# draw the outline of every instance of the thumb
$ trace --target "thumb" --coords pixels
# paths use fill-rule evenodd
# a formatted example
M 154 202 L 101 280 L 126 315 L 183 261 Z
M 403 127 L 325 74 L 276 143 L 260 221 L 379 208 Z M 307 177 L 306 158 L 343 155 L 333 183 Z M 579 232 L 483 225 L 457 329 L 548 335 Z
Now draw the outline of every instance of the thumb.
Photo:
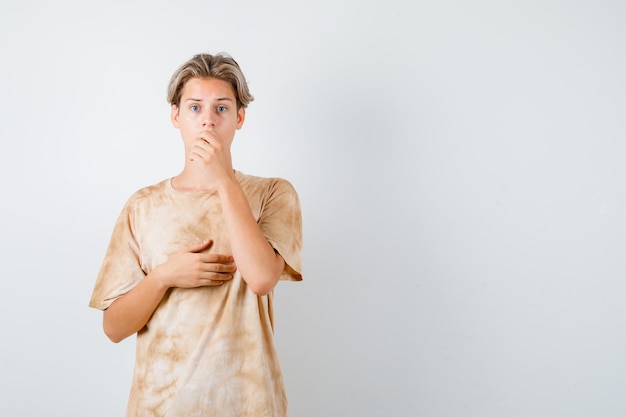
M 189 246 L 182 251 L 187 252 L 189 252 L 194 253 L 202 251 L 206 249 L 212 245 L 213 241 L 209 239 L 207 239 L 200 243 L 201 244 L 196 244 Z

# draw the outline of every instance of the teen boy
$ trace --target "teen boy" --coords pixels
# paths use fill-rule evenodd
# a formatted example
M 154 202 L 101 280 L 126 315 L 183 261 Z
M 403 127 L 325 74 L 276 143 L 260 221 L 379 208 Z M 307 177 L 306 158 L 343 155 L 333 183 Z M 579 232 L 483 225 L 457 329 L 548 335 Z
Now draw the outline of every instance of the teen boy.
M 135 192 L 125 205 L 114 227 L 110 243 L 94 287 L 90 306 L 104 311 L 103 330 L 112 341 L 117 342 L 137 333 L 136 360 L 127 413 L 129 417 L 287 416 L 287 403 L 281 373 L 273 339 L 273 289 L 279 280 L 301 280 L 301 213 L 297 193 L 289 182 L 283 179 L 254 177 L 233 169 L 230 150 L 235 133 L 244 124 L 246 107 L 253 99 L 239 65 L 227 54 L 198 54 L 185 63 L 173 74 L 168 89 L 172 124 L 180 130 L 184 147 L 185 164 L 181 174 Z

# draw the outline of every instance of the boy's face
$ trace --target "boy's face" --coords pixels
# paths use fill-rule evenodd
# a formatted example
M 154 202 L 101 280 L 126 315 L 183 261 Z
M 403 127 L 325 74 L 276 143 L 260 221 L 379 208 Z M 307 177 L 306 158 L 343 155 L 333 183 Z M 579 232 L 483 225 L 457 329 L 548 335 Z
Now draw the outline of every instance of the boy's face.
M 208 132 L 213 137 L 220 142 L 225 149 L 229 149 L 236 131 L 242 127 L 245 117 L 245 110 L 242 106 L 238 111 L 234 91 L 229 83 L 220 79 L 208 78 L 192 78 L 184 85 L 180 101 L 180 107 L 173 105 L 171 111 L 171 117 L 173 125 L 180 130 L 186 151 L 190 149 L 190 144 L 200 136 Z

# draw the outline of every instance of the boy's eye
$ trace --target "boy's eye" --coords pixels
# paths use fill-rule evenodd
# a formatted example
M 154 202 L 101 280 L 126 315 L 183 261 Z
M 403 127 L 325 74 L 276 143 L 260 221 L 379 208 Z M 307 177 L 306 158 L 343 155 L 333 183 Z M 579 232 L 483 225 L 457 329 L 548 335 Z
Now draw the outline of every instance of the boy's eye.
M 198 110 L 200 109 L 199 105 L 192 105 L 191 107 L 190 105 L 190 110 L 194 112 L 200 111 Z
M 218 112 L 225 112 L 227 110 L 226 106 L 220 105 L 222 106 L 218 106 L 217 109 Z

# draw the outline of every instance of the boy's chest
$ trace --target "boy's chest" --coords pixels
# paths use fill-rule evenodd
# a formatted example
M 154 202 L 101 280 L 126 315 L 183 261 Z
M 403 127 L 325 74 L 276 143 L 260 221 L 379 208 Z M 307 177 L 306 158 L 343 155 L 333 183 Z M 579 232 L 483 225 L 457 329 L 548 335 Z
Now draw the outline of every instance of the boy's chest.
M 197 245 L 208 239 L 214 242 L 205 252 L 230 254 L 229 233 L 225 225 L 221 205 L 217 203 L 197 205 L 176 205 L 156 207 L 141 216 L 134 228 L 135 236 L 139 249 L 142 268 L 148 274 L 153 268 L 167 260 L 169 256 L 185 248 Z

